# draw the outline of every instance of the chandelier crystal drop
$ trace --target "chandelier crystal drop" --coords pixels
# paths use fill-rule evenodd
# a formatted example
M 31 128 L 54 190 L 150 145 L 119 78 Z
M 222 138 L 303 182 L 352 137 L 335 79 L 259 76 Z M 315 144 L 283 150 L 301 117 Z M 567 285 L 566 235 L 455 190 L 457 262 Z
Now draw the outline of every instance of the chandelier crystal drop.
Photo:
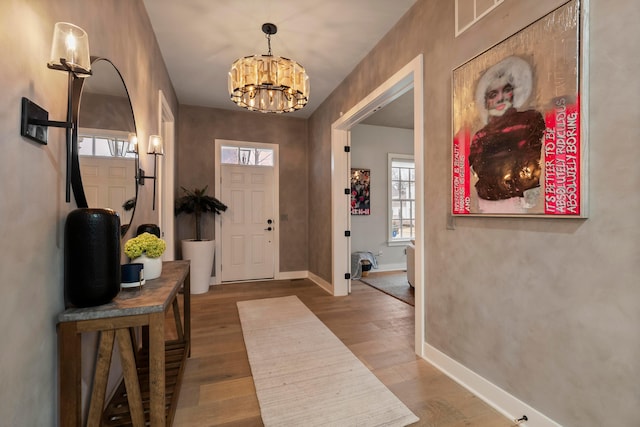
M 228 77 L 228 87 L 231 100 L 239 106 L 248 110 L 266 113 L 278 113 L 291 112 L 301 109 L 307 104 L 309 97 L 309 79 L 303 66 L 287 58 L 271 55 L 271 36 L 277 32 L 277 27 L 269 22 L 262 25 L 262 31 L 266 34 L 269 50 L 267 55 L 257 55 L 244 57 L 236 60 L 232 65 Z

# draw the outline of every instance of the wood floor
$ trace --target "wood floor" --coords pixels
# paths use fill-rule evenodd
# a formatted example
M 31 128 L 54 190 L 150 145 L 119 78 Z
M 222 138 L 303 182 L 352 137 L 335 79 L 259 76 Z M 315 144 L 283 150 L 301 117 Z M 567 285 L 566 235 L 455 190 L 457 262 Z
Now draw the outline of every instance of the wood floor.
M 245 283 L 213 286 L 207 294 L 192 295 L 192 347 L 191 356 L 186 365 L 174 426 L 178 427 L 237 426 L 261 426 L 262 422 L 243 339 L 236 301 L 295 295 L 320 318 L 381 381 L 407 405 L 421 420 L 412 426 L 447 427 L 477 426 L 482 427 L 509 427 L 515 425 L 423 360 L 415 356 L 413 346 L 414 328 L 413 307 L 366 285 L 354 281 L 351 296 L 334 298 L 309 280 L 278 281 Z

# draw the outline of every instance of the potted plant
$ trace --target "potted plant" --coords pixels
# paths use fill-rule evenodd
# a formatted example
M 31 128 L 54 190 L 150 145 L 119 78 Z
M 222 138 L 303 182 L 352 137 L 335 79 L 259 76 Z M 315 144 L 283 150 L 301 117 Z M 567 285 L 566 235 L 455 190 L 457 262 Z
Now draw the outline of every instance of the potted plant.
M 191 293 L 196 294 L 208 292 L 215 253 L 215 240 L 203 239 L 202 234 L 202 225 L 203 215 L 207 213 L 216 214 L 220 214 L 227 209 L 227 206 L 216 198 L 206 194 L 208 186 L 203 187 L 205 188 L 191 190 L 181 187 L 185 194 L 175 201 L 175 214 L 178 215 L 182 213 L 193 214 L 195 218 L 195 239 L 188 239 L 182 240 L 182 258 L 191 260 Z
M 144 279 L 155 279 L 161 275 L 162 267 L 162 261 L 161 256 L 164 252 L 166 248 L 166 242 L 162 239 L 151 233 L 145 232 L 128 240 L 124 246 L 124 252 L 130 259 L 132 263 L 143 263 Z

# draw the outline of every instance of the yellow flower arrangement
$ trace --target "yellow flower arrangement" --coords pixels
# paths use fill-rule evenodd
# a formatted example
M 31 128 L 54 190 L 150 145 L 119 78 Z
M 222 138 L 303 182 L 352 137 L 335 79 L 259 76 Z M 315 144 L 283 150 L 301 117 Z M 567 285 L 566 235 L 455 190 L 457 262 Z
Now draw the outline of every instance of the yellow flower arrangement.
M 131 259 L 137 258 L 143 254 L 150 258 L 157 258 L 162 255 L 166 248 L 166 242 L 162 239 L 148 232 L 145 232 L 137 236 L 128 240 L 124 246 L 124 253 Z

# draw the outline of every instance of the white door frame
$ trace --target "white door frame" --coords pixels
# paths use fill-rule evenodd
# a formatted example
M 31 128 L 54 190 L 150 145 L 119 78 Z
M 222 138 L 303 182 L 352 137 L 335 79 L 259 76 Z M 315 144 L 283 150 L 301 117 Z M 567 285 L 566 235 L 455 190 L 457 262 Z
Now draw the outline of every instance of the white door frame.
M 345 195 L 344 188 L 351 188 L 348 179 L 349 157 L 344 150 L 344 146 L 350 145 L 350 129 L 377 109 L 386 105 L 413 88 L 414 94 L 414 147 L 416 183 L 415 288 L 415 337 L 414 341 L 416 354 L 422 356 L 425 335 L 424 265 L 424 213 L 425 209 L 424 184 L 424 126 L 423 99 L 424 95 L 423 82 L 423 57 L 421 53 L 332 124 L 332 261 L 333 269 L 332 274 L 333 292 L 336 297 L 349 294 L 350 280 L 344 278 L 345 273 L 350 272 L 350 247 L 348 238 L 344 236 L 344 231 L 349 229 L 350 224 L 349 205 L 349 196 Z
M 158 220 L 162 236 L 166 243 L 166 249 L 162 257 L 163 261 L 168 261 L 175 260 L 174 209 L 175 155 L 175 122 L 174 115 L 168 102 L 164 95 L 163 91 L 159 89 L 159 96 L 158 127 L 160 135 L 163 139 L 164 155 L 158 159 L 161 163 L 158 184 L 159 184 L 158 195 L 159 198 L 158 205 L 160 207 Z
M 227 145 L 247 147 L 252 147 L 272 149 L 274 153 L 273 180 L 274 199 L 273 216 L 274 240 L 273 244 L 274 256 L 274 280 L 280 279 L 280 262 L 279 258 L 280 250 L 279 242 L 280 230 L 279 197 L 279 145 L 277 144 L 219 139 L 215 139 L 215 154 L 214 177 L 215 187 L 214 196 L 224 203 L 225 201 L 220 199 L 222 187 L 221 182 L 221 175 L 220 152 L 222 145 Z M 222 245 L 216 242 L 215 270 L 215 280 L 214 284 L 221 284 L 221 267 L 221 256 L 218 255 Z M 224 213 L 221 215 L 214 215 L 215 219 L 214 230 L 216 241 L 221 243 L 221 229 Z

